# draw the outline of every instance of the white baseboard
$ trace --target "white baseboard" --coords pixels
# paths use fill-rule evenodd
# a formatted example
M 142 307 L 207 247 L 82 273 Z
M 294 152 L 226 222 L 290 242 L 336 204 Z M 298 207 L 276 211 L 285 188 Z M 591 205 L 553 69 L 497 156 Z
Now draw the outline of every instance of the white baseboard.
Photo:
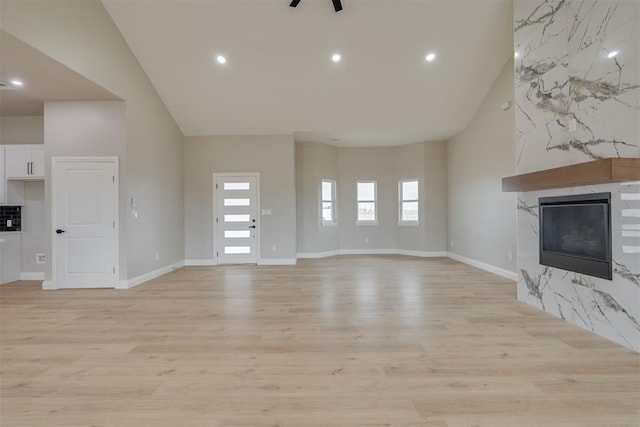
M 67 290 L 80 289 L 113 289 L 114 286 L 105 285 L 101 284 L 85 285 L 69 286 L 68 284 L 64 284 L 60 286 L 53 280 L 44 280 L 42 283 L 42 290 L 56 290 L 63 289 Z
M 383 255 L 396 254 L 398 250 L 394 249 L 339 249 L 339 255 Z
M 20 280 L 24 280 L 39 281 L 39 280 L 44 281 L 45 279 L 45 273 L 41 272 L 22 272 L 20 275 Z
M 258 265 L 296 265 L 296 260 L 297 259 L 294 258 L 290 259 L 262 259 L 258 260 Z
M 472 266 L 495 274 L 514 281 L 517 281 L 517 273 L 479 261 L 475 260 L 452 253 L 448 252 L 446 256 L 450 258 Z
M 210 266 L 217 265 L 216 261 L 212 259 L 187 259 L 183 262 L 185 266 Z
M 389 254 L 403 255 L 419 257 L 446 257 L 448 252 L 440 251 L 417 251 L 398 249 L 342 249 L 333 251 L 310 253 L 297 253 L 298 258 L 322 258 L 340 255 L 391 255 Z
M 129 289 L 156 278 L 175 270 L 185 266 L 185 261 L 180 261 L 175 263 L 147 273 L 141 275 L 131 279 L 123 280 L 118 281 L 115 287 L 117 289 Z
M 299 253 L 297 254 L 297 258 L 324 258 L 329 257 L 336 256 L 340 254 L 340 251 L 336 250 L 332 251 L 319 252 L 309 253 Z
M 296 259 L 265 259 L 263 258 L 258 260 L 257 265 L 296 265 Z M 187 259 L 184 263 L 185 266 L 213 266 L 218 265 L 214 260 L 210 259 Z
M 409 256 L 420 257 L 447 257 L 447 251 L 424 251 L 402 250 L 400 249 L 396 251 L 396 254 Z
M 58 288 L 53 280 L 44 280 L 42 284 L 42 289 L 45 290 L 54 290 L 58 289 Z

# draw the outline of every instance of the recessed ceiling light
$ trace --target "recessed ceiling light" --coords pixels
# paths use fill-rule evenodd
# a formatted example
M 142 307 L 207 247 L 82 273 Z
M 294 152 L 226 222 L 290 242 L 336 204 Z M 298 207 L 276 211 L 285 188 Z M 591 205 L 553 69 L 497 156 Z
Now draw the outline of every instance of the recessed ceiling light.
M 333 62 L 340 62 L 341 60 L 341 55 L 337 53 L 336 53 L 334 54 L 333 54 L 331 59 L 332 59 Z
M 10 80 L 10 82 L 13 86 L 20 87 L 24 86 L 24 84 L 21 80 L 13 79 L 14 80 Z
M 223 55 L 218 55 L 216 59 L 218 63 L 223 64 L 225 64 L 227 62 L 226 57 L 222 56 Z
M 427 62 L 431 62 L 435 59 L 435 55 L 434 53 L 430 53 L 428 54 L 427 54 L 425 59 L 426 59 Z
M 607 56 L 609 58 L 613 58 L 619 54 L 619 52 L 614 50 L 615 51 L 611 51 Z

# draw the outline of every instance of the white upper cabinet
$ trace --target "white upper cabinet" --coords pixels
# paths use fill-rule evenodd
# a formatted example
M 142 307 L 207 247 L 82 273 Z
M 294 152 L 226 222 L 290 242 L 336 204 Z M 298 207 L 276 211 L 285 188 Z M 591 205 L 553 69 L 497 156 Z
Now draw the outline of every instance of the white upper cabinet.
M 16 145 L 14 146 L 5 146 L 6 179 L 36 180 L 40 179 L 44 179 L 45 171 L 45 153 L 43 145 Z

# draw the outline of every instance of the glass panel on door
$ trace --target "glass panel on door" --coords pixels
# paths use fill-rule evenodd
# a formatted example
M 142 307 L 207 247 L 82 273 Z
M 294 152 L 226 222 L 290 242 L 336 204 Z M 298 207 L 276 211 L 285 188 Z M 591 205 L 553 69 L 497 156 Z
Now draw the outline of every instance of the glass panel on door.
M 250 230 L 225 230 L 224 233 L 224 238 L 228 239 L 243 238 L 250 238 L 251 234 Z
M 249 182 L 225 182 L 223 186 L 224 191 L 225 190 L 250 190 L 251 186 Z

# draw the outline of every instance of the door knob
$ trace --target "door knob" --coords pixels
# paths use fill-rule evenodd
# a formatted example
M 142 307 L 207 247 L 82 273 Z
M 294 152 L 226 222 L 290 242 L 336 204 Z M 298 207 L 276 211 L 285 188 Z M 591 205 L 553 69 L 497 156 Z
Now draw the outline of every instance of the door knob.
M 61 234 L 65 232 L 65 230 L 61 229 L 57 229 L 56 232 L 57 234 Z
M 254 224 L 253 226 L 249 226 L 248 228 L 253 229 L 257 228 L 256 227 Z

